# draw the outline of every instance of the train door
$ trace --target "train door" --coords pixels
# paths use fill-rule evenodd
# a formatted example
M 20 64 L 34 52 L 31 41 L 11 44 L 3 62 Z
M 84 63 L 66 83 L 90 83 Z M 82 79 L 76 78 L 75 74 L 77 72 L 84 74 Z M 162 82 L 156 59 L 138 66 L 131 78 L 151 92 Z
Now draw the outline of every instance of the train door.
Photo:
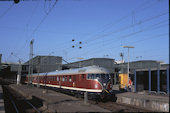
M 61 76 L 59 76 L 59 86 L 61 89 Z
M 76 75 L 73 75 L 73 87 L 75 87 L 76 81 Z

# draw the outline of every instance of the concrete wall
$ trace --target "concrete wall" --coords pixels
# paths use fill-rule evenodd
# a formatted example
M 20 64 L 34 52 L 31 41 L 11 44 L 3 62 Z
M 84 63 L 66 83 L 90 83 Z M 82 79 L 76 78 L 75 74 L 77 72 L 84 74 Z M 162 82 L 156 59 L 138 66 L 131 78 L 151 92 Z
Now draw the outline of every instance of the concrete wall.
M 115 102 L 119 103 L 123 103 L 132 105 L 141 107 L 142 108 L 143 108 L 154 111 L 169 112 L 169 103 L 168 98 L 166 99 L 163 98 L 161 99 L 155 97 L 155 99 L 150 98 L 146 96 L 147 97 L 139 98 L 140 97 L 140 93 L 136 98 L 135 96 L 133 97 L 121 96 L 117 95 L 117 101 Z
M 62 57 L 56 56 L 38 56 L 34 57 L 31 61 L 32 62 L 33 60 L 33 67 L 34 73 L 37 73 L 39 71 L 40 73 L 44 72 L 48 72 L 57 70 L 61 70 L 62 68 Z M 28 72 L 29 66 L 28 68 L 29 64 L 29 61 L 28 61 L 25 63 L 23 64 L 27 67 L 24 67 L 27 72 Z
M 134 74 L 132 73 L 134 73 L 134 69 L 146 69 L 153 68 L 157 68 L 157 66 L 160 66 L 160 62 L 152 60 L 141 60 L 143 61 L 139 61 L 131 62 L 129 63 L 130 73 Z M 121 69 L 121 73 L 127 73 L 127 66 L 128 64 L 126 63 L 122 63 L 124 64 L 118 64 Z

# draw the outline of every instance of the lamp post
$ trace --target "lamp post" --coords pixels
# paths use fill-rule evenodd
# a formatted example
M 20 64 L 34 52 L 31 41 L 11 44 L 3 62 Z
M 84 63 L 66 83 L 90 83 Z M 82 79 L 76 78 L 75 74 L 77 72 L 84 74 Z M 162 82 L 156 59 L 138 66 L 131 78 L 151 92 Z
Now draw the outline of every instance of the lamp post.
M 22 68 L 21 60 L 24 62 L 26 62 L 17 56 L 12 52 L 11 51 L 11 55 L 14 56 L 19 59 L 18 74 L 17 75 L 17 85 L 19 85 L 21 80 L 21 76 Z
M 128 84 L 129 82 L 129 48 L 135 48 L 132 46 L 121 46 L 124 48 L 128 48 Z

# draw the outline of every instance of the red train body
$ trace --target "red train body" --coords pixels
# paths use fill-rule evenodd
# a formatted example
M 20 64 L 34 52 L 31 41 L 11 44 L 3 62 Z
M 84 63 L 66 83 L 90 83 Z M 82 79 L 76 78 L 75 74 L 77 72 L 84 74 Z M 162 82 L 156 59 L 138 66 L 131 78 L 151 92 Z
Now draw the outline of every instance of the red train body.
M 42 86 L 47 86 L 52 87 L 69 90 L 74 91 L 84 92 L 101 93 L 104 89 L 107 93 L 110 88 L 110 78 L 109 71 L 106 69 L 102 67 L 96 66 L 90 66 L 81 68 L 74 69 L 64 70 L 52 72 L 44 73 L 37 73 L 32 75 L 32 78 L 28 76 L 26 76 L 26 82 L 32 81 L 32 84 L 38 84 Z

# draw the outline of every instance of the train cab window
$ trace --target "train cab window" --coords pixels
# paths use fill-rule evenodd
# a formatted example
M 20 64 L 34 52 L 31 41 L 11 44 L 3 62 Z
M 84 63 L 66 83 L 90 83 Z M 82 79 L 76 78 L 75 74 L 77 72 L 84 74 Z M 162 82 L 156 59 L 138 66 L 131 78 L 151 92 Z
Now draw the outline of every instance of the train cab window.
M 73 81 L 72 80 L 70 75 L 69 78 L 69 82 Z
M 96 74 L 95 78 L 98 79 L 100 78 L 100 74 Z
M 99 78 L 109 79 L 108 76 L 109 78 L 109 74 L 88 74 L 87 78 L 90 79 L 101 79 Z
M 65 81 L 64 75 L 63 77 L 63 81 Z
M 88 74 L 88 79 L 94 79 L 94 74 Z

